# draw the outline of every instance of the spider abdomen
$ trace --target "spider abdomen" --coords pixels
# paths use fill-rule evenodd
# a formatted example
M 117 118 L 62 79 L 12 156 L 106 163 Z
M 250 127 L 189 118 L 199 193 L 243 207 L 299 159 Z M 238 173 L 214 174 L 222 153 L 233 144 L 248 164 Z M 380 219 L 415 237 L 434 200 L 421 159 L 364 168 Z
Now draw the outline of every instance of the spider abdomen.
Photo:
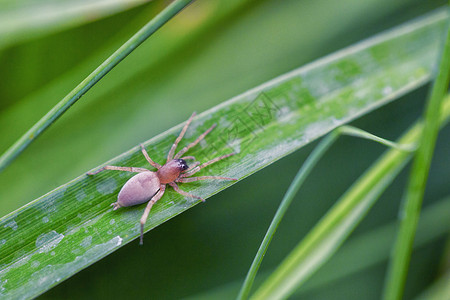
M 139 173 L 128 180 L 122 188 L 119 193 L 117 202 L 113 203 L 115 209 L 121 207 L 132 206 L 140 204 L 146 202 L 152 198 L 156 194 L 160 188 L 160 181 L 155 172 L 148 171 Z

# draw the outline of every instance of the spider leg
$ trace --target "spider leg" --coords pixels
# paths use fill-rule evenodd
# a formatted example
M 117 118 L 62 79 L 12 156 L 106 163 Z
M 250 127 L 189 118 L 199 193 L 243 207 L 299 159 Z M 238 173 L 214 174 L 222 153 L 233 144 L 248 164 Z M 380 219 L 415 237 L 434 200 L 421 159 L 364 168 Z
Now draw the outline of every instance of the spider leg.
M 217 157 L 209 161 L 202 164 L 194 169 L 193 167 L 192 167 L 187 170 L 182 174 L 179 176 L 182 178 L 190 176 L 196 173 L 202 169 L 203 168 L 216 162 L 231 156 L 234 155 L 235 155 L 235 153 L 232 153 L 224 155 Z
M 179 158 L 191 148 L 198 144 L 200 141 L 204 139 L 206 135 L 212 131 L 216 126 L 216 124 L 214 124 L 202 134 L 193 142 L 186 146 L 176 154 L 174 158 L 176 159 Z
M 168 162 L 173 159 L 173 156 L 175 152 L 176 148 L 178 144 L 181 140 L 186 132 L 186 131 L 192 120 L 195 116 L 196 114 L 194 111 L 193 113 L 186 123 L 177 139 L 175 141 L 171 148 L 167 157 L 167 162 Z
M 150 171 L 144 168 L 132 167 L 125 167 L 113 166 L 107 165 L 93 172 L 85 173 L 88 175 L 94 175 L 102 171 L 107 170 L 115 170 L 122 171 L 135 172 L 139 173 L 140 172 L 145 172 Z
M 195 157 L 193 156 L 183 156 L 185 157 L 181 157 L 181 159 L 188 160 L 195 160 Z
M 154 167 L 158 169 L 162 166 L 152 160 L 149 156 L 143 144 L 140 144 L 141 150 L 144 156 L 149 163 Z
M 165 189 L 166 185 L 164 184 L 163 183 L 160 187 L 160 189 L 153 197 L 148 203 L 142 216 L 140 220 L 141 227 L 140 244 L 141 245 L 143 245 L 143 238 L 144 230 L 144 226 L 146 222 L 150 211 L 153 205 L 154 204 L 163 196 Z
M 199 164 L 200 166 L 200 162 L 196 161 L 198 162 L 195 162 L 186 170 L 183 172 L 189 172 L 193 170 L 195 167 L 196 169 Z M 180 173 L 180 177 L 184 177 L 185 176 L 181 176 L 185 173 L 181 174 Z
M 174 181 L 184 183 L 197 181 L 204 180 L 213 179 L 226 180 L 230 180 L 234 181 L 239 179 L 226 177 L 216 176 L 199 176 L 197 177 L 179 178 L 176 180 Z
M 185 191 L 181 190 L 175 182 L 172 182 L 168 184 L 171 186 L 172 186 L 175 191 L 180 194 L 184 196 L 190 197 L 201 200 L 203 203 L 206 200 L 200 197 L 189 193 Z

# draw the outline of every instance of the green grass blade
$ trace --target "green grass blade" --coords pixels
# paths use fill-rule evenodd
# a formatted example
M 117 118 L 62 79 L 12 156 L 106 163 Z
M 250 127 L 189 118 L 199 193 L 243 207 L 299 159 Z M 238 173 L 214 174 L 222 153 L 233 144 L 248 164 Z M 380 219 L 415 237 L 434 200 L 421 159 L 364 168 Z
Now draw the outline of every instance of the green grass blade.
M 294 197 L 313 168 L 324 154 L 331 146 L 338 137 L 339 136 L 338 131 L 334 131 L 326 136 L 313 151 L 301 167 L 288 189 L 280 204 L 274 217 L 266 233 L 249 270 L 238 296 L 237 299 L 247 299 L 250 293 L 252 286 L 260 265 L 270 243 L 279 225 Z
M 384 294 L 384 299 L 391 300 L 402 299 L 405 284 L 412 251 L 412 246 L 419 217 L 429 170 L 439 129 L 439 117 L 442 101 L 449 88 L 450 74 L 450 26 L 448 26 L 447 33 L 447 38 L 443 50 L 440 62 L 438 74 L 432 88 L 431 94 L 426 108 L 424 126 L 424 132 L 419 142 L 418 150 L 415 155 L 411 173 L 401 213 L 399 233 L 394 248 L 393 257 L 389 267 Z
M 281 221 L 293 199 L 310 172 L 324 154 L 332 145 L 337 138 L 342 134 L 368 139 L 399 150 L 405 151 L 411 151 L 413 147 L 398 144 L 376 136 L 367 132 L 352 126 L 345 125 L 338 128 L 327 136 L 319 144 L 313 151 L 299 170 L 284 196 L 276 213 L 266 233 L 249 270 L 237 299 L 247 299 L 260 265 L 269 245 Z
M 362 274 L 371 268 L 388 260 L 390 253 L 392 244 L 395 240 L 395 236 L 398 225 L 396 222 L 392 222 L 356 236 L 352 238 L 340 248 L 330 261 L 328 262 L 311 277 L 307 282 L 294 292 L 293 297 L 294 298 L 310 295 L 315 291 L 319 291 L 328 288 L 332 284 L 340 280 L 345 280 L 345 277 L 357 274 Z M 420 220 L 417 234 L 417 238 L 414 243 L 414 248 L 418 249 L 440 238 L 444 237 L 448 234 L 450 226 L 450 219 L 445 217 L 450 209 L 450 197 L 446 197 L 426 207 Z M 192 295 L 185 300 L 232 299 L 239 291 L 241 281 L 236 281 L 199 294 Z M 269 275 L 268 271 L 262 273 L 257 278 L 257 283 L 262 279 L 266 279 Z M 443 295 L 446 287 L 441 285 L 446 281 L 444 279 L 441 284 L 437 284 L 436 288 L 442 288 L 443 292 L 439 290 L 439 295 Z M 419 299 L 426 300 L 429 293 L 437 293 L 434 288 Z M 443 220 L 443 222 L 436 222 L 436 220 Z M 442 298 L 431 298 L 433 299 L 443 299 Z
M 248 176 L 327 133 L 339 126 L 373 110 L 428 81 L 439 44 L 438 39 L 447 15 L 439 12 L 355 45 L 277 78 L 215 107 L 197 117 L 191 126 L 181 147 L 214 123 L 219 124 L 203 143 L 188 153 L 204 161 L 223 153 L 234 151 L 237 155 L 206 169 L 211 174 L 242 178 Z M 0 296 L 32 297 L 41 293 L 131 241 L 139 235 L 139 219 L 145 206 L 139 206 L 112 212 L 110 204 L 115 201 L 119 190 L 132 174 L 111 171 L 101 173 L 94 177 L 82 175 L 10 214 L 0 219 Z M 153 228 L 197 204 L 169 190 L 153 208 L 145 230 Z M 162 162 L 180 129 L 181 125 L 156 136 L 145 143 L 152 158 L 157 162 Z M 183 189 L 196 195 L 207 198 L 225 188 L 230 182 L 217 182 L 212 183 L 202 182 L 183 185 Z M 139 148 L 135 147 L 110 161 L 106 164 L 129 166 L 147 167 L 147 163 L 141 154 Z M 146 238 L 147 243 L 153 242 L 151 236 Z
M 70 107 L 77 101 L 93 86 L 127 56 L 157 30 L 185 7 L 194 0 L 177 0 L 172 3 L 143 27 L 107 59 L 56 105 L 8 149 L 0 157 L 0 172 L 9 164 L 33 141 Z
M 380 195 L 391 182 L 406 163 L 411 154 L 407 152 L 393 149 L 383 155 L 341 198 L 333 207 L 296 247 L 273 273 L 254 294 L 251 299 L 284 299 L 290 295 L 321 266 L 330 258 L 366 214 Z M 422 132 L 422 124 L 418 123 L 399 140 L 398 144 L 409 144 L 417 142 Z M 441 126 L 450 116 L 450 97 L 447 97 L 443 111 L 442 118 L 437 118 Z
M 337 252 L 335 256 L 309 280 L 299 290 L 296 295 L 307 293 L 313 289 L 318 289 L 332 282 L 368 269 L 378 264 L 386 262 L 389 258 L 391 251 L 391 246 L 395 240 L 396 233 L 398 226 L 397 222 L 392 222 L 365 233 L 361 234 L 350 240 Z M 414 248 L 417 249 L 433 241 L 446 236 L 449 232 L 450 224 L 450 219 L 445 217 L 450 208 L 450 195 L 428 206 L 424 211 L 423 217 L 419 223 L 417 238 L 414 243 Z M 443 220 L 437 223 L 436 220 Z
M 413 152 L 416 148 L 415 145 L 403 145 L 381 138 L 358 128 L 351 126 L 346 125 L 341 127 L 337 129 L 340 133 L 351 136 L 358 137 L 374 141 L 384 145 L 388 147 L 396 148 L 397 150 Z

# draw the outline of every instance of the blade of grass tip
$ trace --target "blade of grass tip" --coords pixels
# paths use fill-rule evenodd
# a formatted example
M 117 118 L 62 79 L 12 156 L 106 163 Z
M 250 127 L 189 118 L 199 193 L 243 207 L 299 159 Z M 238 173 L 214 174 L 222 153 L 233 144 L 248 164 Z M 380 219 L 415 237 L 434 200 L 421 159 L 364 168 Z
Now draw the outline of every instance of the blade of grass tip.
M 438 74 L 432 88 L 431 94 L 426 107 L 424 128 L 417 151 L 415 155 L 409 181 L 404 200 L 405 201 L 400 213 L 400 226 L 397 238 L 394 247 L 393 255 L 388 270 L 383 298 L 387 300 L 401 299 L 403 295 L 413 244 L 428 174 L 440 124 L 439 119 L 441 104 L 448 89 L 450 73 L 450 23 L 447 30 L 447 37 L 443 51 Z
M 405 145 L 396 143 L 379 137 L 358 128 L 352 126 L 346 125 L 345 125 L 338 128 L 336 129 L 338 130 L 343 134 L 351 136 L 358 137 L 374 141 L 389 147 L 391 147 L 395 149 L 403 151 L 412 152 L 417 148 L 414 144 L 409 144 Z
M 0 172 L 8 165 L 33 141 L 57 119 L 71 106 L 77 101 L 93 86 L 135 49 L 156 31 L 194 0 L 176 0 L 169 5 L 161 12 L 144 26 L 117 50 L 77 86 L 58 103 L 43 117 L 23 135 L 9 148 L 4 152 L 0 158 Z
M 281 221 L 294 197 L 312 169 L 324 154 L 331 146 L 335 142 L 339 135 L 339 132 L 335 130 L 325 137 L 317 146 L 307 159 L 298 172 L 288 189 L 280 204 L 280 205 L 270 225 L 247 274 L 244 282 L 237 298 L 239 300 L 247 299 L 251 290 L 255 278 L 263 258 L 272 239 Z

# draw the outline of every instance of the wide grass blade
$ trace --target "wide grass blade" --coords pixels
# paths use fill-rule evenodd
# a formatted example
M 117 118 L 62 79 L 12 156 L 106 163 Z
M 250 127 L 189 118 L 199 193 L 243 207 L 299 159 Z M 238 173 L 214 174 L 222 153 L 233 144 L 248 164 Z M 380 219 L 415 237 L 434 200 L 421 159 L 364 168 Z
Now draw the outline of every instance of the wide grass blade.
M 446 20 L 446 13 L 438 12 L 431 15 L 352 46 L 273 80 L 202 113 L 194 120 L 180 148 L 185 145 L 214 123 L 218 124 L 204 142 L 188 153 L 203 162 L 223 153 L 236 152 L 235 156 L 208 168 L 202 173 L 241 178 L 248 176 L 349 121 L 397 98 L 403 94 L 426 83 L 430 77 L 432 65 L 437 55 L 441 33 Z M 110 204 L 115 201 L 120 188 L 132 174 L 110 171 L 91 177 L 83 175 L 52 191 L 0 220 L 0 292 L 2 296 L 17 297 L 34 297 L 139 236 L 139 219 L 145 205 L 112 211 Z M 149 230 L 197 204 L 169 190 L 153 208 L 146 226 Z M 155 162 L 162 163 L 182 125 L 156 136 L 144 144 Z M 225 188 L 230 182 L 217 181 L 184 184 L 182 188 L 196 195 L 207 198 Z M 149 167 L 137 146 L 110 161 L 106 164 L 142 167 Z M 153 242 L 150 237 L 146 237 L 146 243 Z

